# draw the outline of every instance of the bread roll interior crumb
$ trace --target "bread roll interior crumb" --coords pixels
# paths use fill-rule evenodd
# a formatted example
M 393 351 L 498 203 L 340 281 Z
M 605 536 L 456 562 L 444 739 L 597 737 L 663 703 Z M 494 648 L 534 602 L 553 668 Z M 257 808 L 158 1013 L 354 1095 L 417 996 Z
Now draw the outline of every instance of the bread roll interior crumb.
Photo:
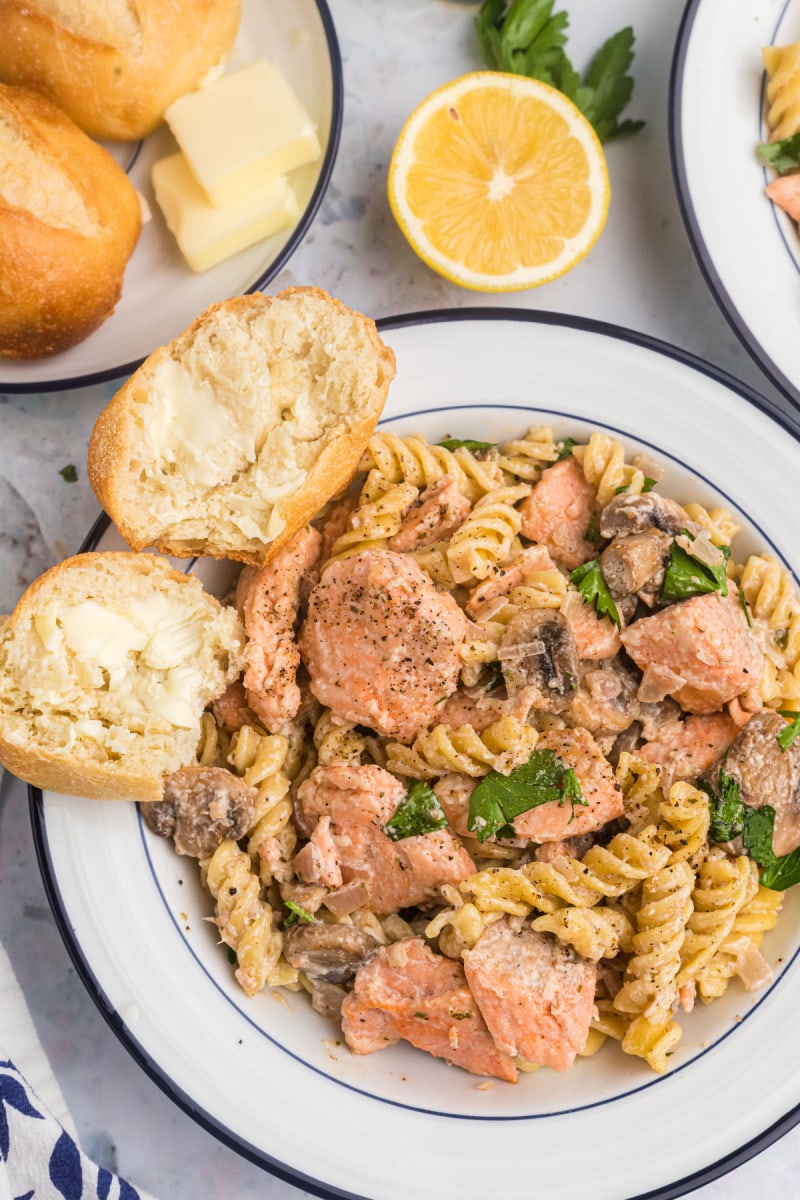
M 204 553 L 259 563 L 348 480 L 381 410 L 394 370 L 394 358 L 378 337 L 372 322 L 314 289 L 293 289 L 273 299 L 257 294 L 215 306 L 169 346 L 153 354 L 125 386 L 99 420 L 90 444 L 89 469 L 92 485 L 130 545 L 138 549 L 151 545 L 176 555 Z
M 27 590 L 11 618 L 0 629 L 0 759 L 29 781 L 62 791 L 80 787 L 80 794 L 153 799 L 160 797 L 162 776 L 194 760 L 203 710 L 240 671 L 244 633 L 235 610 L 221 605 L 204 591 L 198 579 L 175 572 L 165 560 L 153 556 L 110 553 L 76 556 L 48 572 Z

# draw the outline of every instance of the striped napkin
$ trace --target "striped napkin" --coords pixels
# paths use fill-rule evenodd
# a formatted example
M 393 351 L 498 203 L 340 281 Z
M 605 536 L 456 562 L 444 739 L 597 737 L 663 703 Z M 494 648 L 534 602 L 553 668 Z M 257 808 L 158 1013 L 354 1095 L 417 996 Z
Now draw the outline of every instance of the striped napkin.
M 135 1188 L 125 1180 L 90 1161 L 82 1152 L 77 1142 L 75 1127 L 41 1045 L 8 957 L 0 945 L 0 1200 L 153 1200 L 148 1194 Z

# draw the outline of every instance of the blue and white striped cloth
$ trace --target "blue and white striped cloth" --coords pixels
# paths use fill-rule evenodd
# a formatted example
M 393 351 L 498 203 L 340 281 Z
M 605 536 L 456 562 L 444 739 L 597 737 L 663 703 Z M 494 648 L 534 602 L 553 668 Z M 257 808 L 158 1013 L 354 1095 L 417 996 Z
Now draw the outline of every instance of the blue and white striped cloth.
M 145 1192 L 138 1190 L 122 1178 L 95 1164 L 82 1153 L 76 1139 L 74 1126 L 39 1040 L 7 956 L 0 946 L 0 1200 L 153 1200 Z

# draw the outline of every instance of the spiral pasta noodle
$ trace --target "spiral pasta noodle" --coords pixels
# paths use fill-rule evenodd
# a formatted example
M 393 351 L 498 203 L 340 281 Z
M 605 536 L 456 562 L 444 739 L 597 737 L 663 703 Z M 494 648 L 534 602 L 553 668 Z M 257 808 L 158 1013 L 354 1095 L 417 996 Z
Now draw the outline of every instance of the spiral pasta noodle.
M 274 880 L 288 879 L 291 874 L 290 860 L 297 842 L 297 836 L 292 819 L 292 803 L 290 795 L 290 780 L 284 769 L 289 755 L 290 743 L 288 737 L 280 734 L 265 734 L 254 727 L 244 725 L 232 736 L 228 760 L 235 772 L 241 776 L 248 785 L 257 788 L 253 821 L 249 830 L 248 852 L 259 857 L 261 882 L 266 886 Z
M 232 841 L 223 841 L 211 857 L 201 862 L 208 888 L 216 902 L 215 922 L 219 929 L 222 940 L 236 953 L 238 961 L 235 977 L 247 995 L 251 996 L 264 989 L 282 954 L 282 934 L 273 928 L 271 906 L 260 899 L 261 885 L 257 875 L 253 872 L 251 858 Z
M 317 753 L 318 765 L 325 766 L 335 762 L 343 762 L 359 765 L 367 749 L 367 738 L 361 733 L 356 731 L 354 723 L 350 722 L 340 724 L 333 722 L 330 709 L 325 709 L 316 724 L 313 735 L 313 740 Z
M 779 47 L 769 46 L 761 51 L 768 78 L 766 94 L 768 107 L 767 124 L 775 140 L 781 140 L 800 132 L 800 41 Z
M 531 924 L 534 930 L 553 934 L 563 944 L 572 946 L 582 957 L 594 962 L 604 958 L 614 958 L 621 950 L 629 952 L 632 948 L 633 927 L 627 915 L 619 910 L 603 906 L 592 908 L 580 908 L 566 907 L 534 919 Z
M 709 799 L 707 794 L 685 781 L 679 781 L 672 785 L 667 796 L 659 806 L 659 815 L 661 819 L 660 836 L 671 852 L 669 862 L 687 861 L 696 868 L 707 850 L 707 841 L 710 822 Z
M 721 507 L 716 507 L 709 509 L 697 502 L 690 502 L 683 507 L 692 521 L 701 526 L 706 532 L 712 544 L 718 547 L 729 546 L 731 542 L 740 528 L 729 511 Z
M 442 896 L 449 906 L 438 913 L 425 927 L 425 936 L 430 939 L 438 939 L 439 949 L 449 958 L 460 958 L 464 949 L 470 949 L 476 944 L 488 925 L 502 916 L 501 912 L 481 912 L 473 903 L 466 899 L 462 892 L 452 885 L 443 885 Z
M 350 516 L 347 529 L 334 542 L 330 555 L 322 570 L 333 562 L 363 551 L 386 548 L 390 538 L 399 532 L 404 517 L 418 496 L 418 489 L 410 484 L 403 482 L 396 484 L 389 483 L 376 471 L 371 471 L 364 485 L 358 505 Z
M 558 460 L 559 452 L 553 438 L 553 429 L 548 426 L 533 426 L 528 431 L 524 438 L 509 440 L 499 446 L 498 467 L 521 482 L 532 483 L 538 480 L 542 470 Z
M 735 917 L 730 931 L 706 966 L 697 975 L 697 987 L 702 1000 L 708 1002 L 721 996 L 734 976 L 744 972 L 745 966 L 752 968 L 754 953 L 758 954 L 765 933 L 775 926 L 783 902 L 783 894 L 760 885 L 754 896 L 742 905 Z M 762 978 L 770 973 L 763 956 L 760 963 Z
M 201 732 L 196 753 L 197 763 L 202 766 L 222 766 L 226 765 L 230 739 L 228 732 L 220 727 L 211 712 L 204 711 L 201 718 Z
M 470 877 L 460 887 L 471 895 L 480 911 L 500 911 L 525 916 L 533 909 L 543 913 L 552 913 L 566 905 L 583 908 L 593 907 L 605 899 L 617 899 L 631 892 L 666 864 L 670 851 L 656 841 L 654 826 L 637 836 L 620 832 L 605 846 L 593 845 L 580 860 L 563 856 L 550 863 L 531 862 L 517 868 L 490 868 Z
M 597 489 L 598 503 L 603 506 L 622 490 L 632 494 L 640 494 L 645 488 L 645 476 L 642 470 L 625 462 L 625 451 L 621 442 L 601 432 L 594 432 L 586 446 L 574 446 L 572 454 L 582 467 L 586 480 Z
M 644 1058 L 652 1069 L 662 1075 L 668 1068 L 667 1060 L 682 1036 L 682 1028 L 669 1016 L 660 1021 L 654 1021 L 640 1014 L 630 1021 L 621 1041 L 622 1050 L 626 1053 Z
M 659 819 L 659 808 L 664 798 L 661 783 L 662 767 L 658 764 L 647 762 L 628 752 L 621 752 L 615 772 L 615 777 L 622 790 L 625 815 L 633 831 L 646 827 Z
M 757 890 L 757 869 L 751 859 L 745 856 L 730 860 L 721 851 L 719 855 L 710 856 L 701 863 L 692 893 L 693 912 L 689 921 L 680 954 L 681 961 L 678 982 L 679 987 L 695 979 L 709 963 L 731 931 L 737 913 Z
M 694 873 L 685 861 L 680 860 L 664 867 L 644 881 L 642 888 L 642 902 L 637 914 L 637 931 L 633 936 L 633 954 L 627 965 L 625 979 L 614 1000 L 614 1007 L 621 1012 L 641 1015 L 656 1026 L 670 1016 L 677 995 L 682 947 L 693 908 Z
M 445 474 L 450 475 L 463 495 L 472 502 L 497 488 L 502 482 L 502 474 L 493 459 L 479 459 L 464 446 L 452 451 L 442 446 L 430 444 L 420 436 L 402 437 L 379 430 L 370 439 L 359 465 L 359 471 L 376 470 L 391 483 L 405 483 L 421 489 L 435 483 Z
M 535 748 L 538 737 L 537 731 L 511 715 L 494 722 L 479 735 L 469 723 L 454 730 L 443 724 L 438 724 L 431 730 L 418 735 L 411 748 L 395 742 L 387 743 L 387 770 L 397 775 L 427 780 L 455 771 L 477 779 L 493 770 L 507 775 L 515 766 L 527 761 Z
M 446 553 L 448 565 L 456 583 L 464 583 L 474 580 L 483 580 L 510 558 L 514 540 L 520 530 L 522 518 L 515 505 L 530 493 L 529 485 L 521 484 L 508 487 L 499 487 L 476 503 L 471 514 L 451 537 Z

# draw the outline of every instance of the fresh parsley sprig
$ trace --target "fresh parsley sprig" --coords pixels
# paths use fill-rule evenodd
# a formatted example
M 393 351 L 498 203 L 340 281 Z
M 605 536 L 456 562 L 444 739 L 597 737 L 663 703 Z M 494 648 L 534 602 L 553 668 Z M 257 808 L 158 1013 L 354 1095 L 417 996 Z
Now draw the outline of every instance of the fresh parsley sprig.
M 572 809 L 570 822 L 573 818 L 575 805 L 587 805 L 573 768 L 564 762 L 550 749 L 535 749 L 527 762 L 516 767 L 507 776 L 493 770 L 482 779 L 470 796 L 467 828 L 482 843 L 497 832 L 514 835 L 513 820 L 532 808 L 557 800 L 560 806 L 569 801 Z
M 697 786 L 709 796 L 711 820 L 709 836 L 712 841 L 726 843 L 741 835 L 745 849 L 761 869 L 759 880 L 764 886 L 777 890 L 784 890 L 800 881 L 800 848 L 780 857 L 775 855 L 773 848 L 775 809 L 768 804 L 756 809 L 744 804 L 738 782 L 721 768 L 718 775 L 716 790 L 707 780 L 697 780 Z
M 524 75 L 555 87 L 572 100 L 593 126 L 601 142 L 632 135 L 643 127 L 644 122 L 618 119 L 631 99 L 634 82 L 629 72 L 633 59 L 634 32 L 629 25 L 608 38 L 595 56 L 582 80 L 565 51 L 569 18 L 566 12 L 553 12 L 555 0 L 485 0 L 476 17 L 477 40 L 485 61 L 491 69 Z
M 791 174 L 800 171 L 800 132 L 789 137 L 778 141 L 759 144 L 757 148 L 758 155 L 762 163 L 771 167 L 777 171 L 779 175 Z
M 495 448 L 493 443 L 471 439 L 449 438 L 436 444 L 452 452 L 460 448 L 465 448 L 472 452 L 477 452 Z
M 710 566 L 681 547 L 674 539 L 670 551 L 670 558 L 665 575 L 661 598 L 666 601 L 675 601 L 698 595 L 719 592 L 723 597 L 728 595 L 727 569 L 727 561 L 730 555 L 730 546 L 719 546 L 723 561 L 714 566 Z M 683 535 L 691 537 L 685 529 Z
M 570 578 L 576 586 L 583 598 L 585 603 L 593 603 L 598 617 L 608 615 L 614 624 L 621 627 L 621 617 L 610 591 L 602 575 L 599 559 L 594 559 L 571 571 Z
M 780 710 L 780 714 L 788 719 L 788 723 L 777 735 L 777 740 L 783 752 L 785 752 L 800 734 L 800 713 L 789 710 Z
M 415 779 L 410 784 L 404 797 L 390 819 L 382 829 L 394 841 L 431 832 L 445 827 L 449 823 L 436 795 L 427 783 Z
M 302 906 L 290 900 L 284 901 L 285 907 L 289 909 L 289 914 L 284 921 L 284 926 L 290 926 L 296 924 L 300 921 L 308 924 L 317 923 L 317 918 Z

